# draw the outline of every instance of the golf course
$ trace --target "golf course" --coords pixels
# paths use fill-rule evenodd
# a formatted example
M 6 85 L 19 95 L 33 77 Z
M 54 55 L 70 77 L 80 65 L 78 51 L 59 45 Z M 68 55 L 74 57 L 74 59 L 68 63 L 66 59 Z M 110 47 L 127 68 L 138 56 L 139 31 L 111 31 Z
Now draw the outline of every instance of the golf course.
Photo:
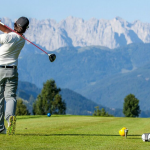
M 28 150 L 32 149 L 41 150 L 50 150 L 48 149 L 55 150 L 87 150 L 112 149 L 116 150 L 125 149 L 123 150 L 129 149 L 134 150 L 141 149 L 150 149 L 150 142 L 142 142 L 141 135 L 144 133 L 150 133 L 150 120 L 147 118 L 136 118 L 114 117 L 103 117 L 83 116 L 61 115 L 52 115 L 51 117 L 43 116 L 17 116 L 16 134 L 12 136 L 0 134 L 0 149 L 3 150 Z M 119 131 L 122 127 L 126 127 L 129 130 L 127 138 L 123 137 L 119 135 Z

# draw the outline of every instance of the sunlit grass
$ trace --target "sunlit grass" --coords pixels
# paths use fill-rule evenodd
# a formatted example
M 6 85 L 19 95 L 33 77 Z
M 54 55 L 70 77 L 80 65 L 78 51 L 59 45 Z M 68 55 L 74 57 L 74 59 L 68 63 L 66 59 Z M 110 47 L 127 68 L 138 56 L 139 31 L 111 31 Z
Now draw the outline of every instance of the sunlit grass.
M 142 142 L 141 135 L 144 133 L 150 133 L 150 120 L 147 118 L 131 118 L 103 117 L 81 116 L 73 116 L 67 115 L 65 116 L 54 116 L 50 117 L 44 116 L 25 116 L 17 117 L 16 135 L 12 136 L 0 135 L 0 149 L 15 149 L 19 150 L 26 149 L 49 149 L 56 150 L 54 149 L 65 150 L 86 150 L 112 149 L 117 149 L 115 150 L 124 149 L 132 149 L 130 150 L 139 149 L 150 149 L 150 142 Z M 129 128 L 129 131 L 127 139 L 119 135 L 119 130 L 123 127 Z

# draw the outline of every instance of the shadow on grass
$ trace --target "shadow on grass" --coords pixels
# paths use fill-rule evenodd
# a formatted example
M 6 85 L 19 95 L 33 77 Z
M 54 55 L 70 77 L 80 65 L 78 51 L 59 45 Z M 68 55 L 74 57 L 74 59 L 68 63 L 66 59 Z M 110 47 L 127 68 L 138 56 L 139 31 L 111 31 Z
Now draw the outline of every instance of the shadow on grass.
M 24 119 L 28 119 L 41 118 L 48 118 L 47 115 L 28 115 L 24 116 L 17 116 L 17 120 Z M 74 117 L 71 115 L 53 115 L 50 117 L 71 117 L 69 116 Z M 74 115 L 75 118 L 77 115 Z
M 32 116 L 28 115 L 30 116 L 17 116 L 17 120 L 25 119 L 29 119 L 40 118 L 44 118 L 45 116 L 40 115 L 42 116 L 38 115 L 40 116 Z
M 30 133 L 32 134 L 17 134 L 15 135 L 26 136 L 119 136 L 121 135 L 117 135 L 103 134 L 43 134 L 39 133 L 38 135 L 38 133 L 34 134 Z M 140 135 L 128 135 L 128 137 L 138 137 L 142 135 Z M 139 139 L 137 138 L 131 138 L 134 139 Z

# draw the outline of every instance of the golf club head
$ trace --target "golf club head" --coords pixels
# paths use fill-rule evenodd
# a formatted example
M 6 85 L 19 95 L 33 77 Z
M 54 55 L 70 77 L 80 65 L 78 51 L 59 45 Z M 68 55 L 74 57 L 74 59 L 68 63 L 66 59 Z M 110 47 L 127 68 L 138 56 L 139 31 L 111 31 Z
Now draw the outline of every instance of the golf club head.
M 56 55 L 54 54 L 48 54 L 50 62 L 51 61 L 52 62 L 56 59 Z

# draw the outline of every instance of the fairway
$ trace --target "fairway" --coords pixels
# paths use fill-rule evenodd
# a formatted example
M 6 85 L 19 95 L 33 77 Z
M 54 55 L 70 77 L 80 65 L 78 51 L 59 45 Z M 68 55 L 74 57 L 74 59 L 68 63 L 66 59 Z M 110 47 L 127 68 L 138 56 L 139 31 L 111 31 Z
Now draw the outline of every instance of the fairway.
M 126 150 L 127 149 L 135 150 L 140 149 L 150 149 L 150 142 L 143 142 L 140 136 L 144 133 L 150 133 L 150 118 L 130 118 L 108 117 L 104 117 L 82 116 L 73 116 L 69 115 L 59 116 L 52 115 L 51 117 L 43 116 L 25 116 L 17 117 L 16 135 L 12 136 L 0 135 L 0 149 L 3 150 L 28 150 L 32 149 L 41 150 L 45 149 L 50 150 L 92 150 L 107 149 L 111 150 L 113 149 L 117 150 L 122 149 Z M 123 127 L 129 128 L 129 131 L 127 139 L 119 135 L 119 130 Z

